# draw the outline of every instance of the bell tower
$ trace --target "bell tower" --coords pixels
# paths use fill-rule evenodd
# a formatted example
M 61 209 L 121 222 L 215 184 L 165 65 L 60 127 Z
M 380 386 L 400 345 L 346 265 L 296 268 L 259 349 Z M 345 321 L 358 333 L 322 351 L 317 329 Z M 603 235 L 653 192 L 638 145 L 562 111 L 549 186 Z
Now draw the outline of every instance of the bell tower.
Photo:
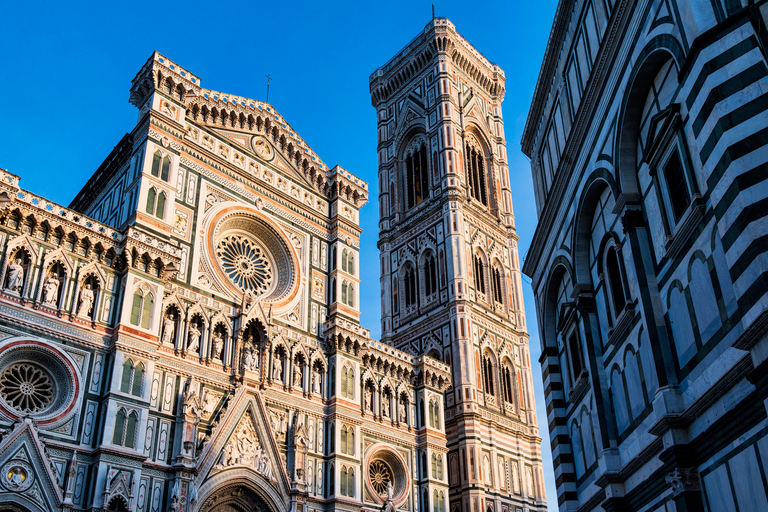
M 370 76 L 370 92 L 377 115 L 382 309 L 382 341 L 414 355 L 426 354 L 452 366 L 453 384 L 445 393 L 445 424 L 449 453 L 445 475 L 452 492 L 441 512 L 493 512 L 546 509 L 538 428 L 536 420 L 518 254 L 501 107 L 504 96 L 505 73 L 476 50 L 446 18 L 435 18 L 398 54 Z M 428 437 L 432 434 L 423 403 L 417 403 L 418 428 Z M 437 511 L 430 494 L 419 488 L 419 512 Z

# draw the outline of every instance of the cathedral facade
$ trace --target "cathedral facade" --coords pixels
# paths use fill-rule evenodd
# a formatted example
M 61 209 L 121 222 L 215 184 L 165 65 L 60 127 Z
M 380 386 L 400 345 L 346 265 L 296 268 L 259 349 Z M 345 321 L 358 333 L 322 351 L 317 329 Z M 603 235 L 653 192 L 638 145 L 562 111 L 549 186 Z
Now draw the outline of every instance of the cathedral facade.
M 21 188 L 20 177 L 0 170 L 0 510 L 46 511 L 219 512 L 308 512 L 317 510 L 447 512 L 450 498 L 443 393 L 452 383 L 449 364 L 416 351 L 405 351 L 372 338 L 360 324 L 359 209 L 368 201 L 368 184 L 341 167 L 329 168 L 271 105 L 202 88 L 200 78 L 155 52 L 133 79 L 129 101 L 138 108 L 137 125 L 123 138 L 67 208 Z
M 505 91 L 505 74 L 467 41 L 446 18 L 433 19 L 412 42 L 370 77 L 370 90 L 377 117 L 382 313 L 382 342 L 409 353 L 425 354 L 452 367 L 451 387 L 445 392 L 445 432 L 448 450 L 447 469 L 450 488 L 450 512 L 500 512 L 541 511 L 546 509 L 538 427 L 534 403 L 526 321 L 522 300 L 521 279 L 501 107 Z M 420 503 L 426 503 L 432 484 L 422 483 Z
M 768 163 L 768 2 L 625 0 L 564 0 L 559 3 L 522 141 L 523 151 L 530 157 L 540 222 L 523 270 L 533 280 L 542 346 L 541 362 L 560 510 L 688 510 L 768 510 L 768 416 L 765 410 L 768 396 L 768 254 L 766 240 L 766 167 Z

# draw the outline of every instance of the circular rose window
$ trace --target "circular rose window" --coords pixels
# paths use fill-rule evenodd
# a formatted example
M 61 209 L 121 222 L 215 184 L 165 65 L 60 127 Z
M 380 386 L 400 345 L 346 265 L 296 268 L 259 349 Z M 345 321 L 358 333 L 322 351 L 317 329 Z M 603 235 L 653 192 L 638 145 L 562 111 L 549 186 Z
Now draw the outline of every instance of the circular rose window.
M 4 369 L 0 375 L 0 396 L 15 410 L 23 414 L 38 413 L 48 408 L 53 401 L 55 388 L 53 380 L 46 370 L 32 363 L 16 363 Z
M 262 301 L 275 302 L 288 300 L 296 293 L 298 261 L 280 230 L 255 212 L 249 211 L 244 205 L 231 206 L 223 204 L 223 208 L 214 211 L 206 222 L 210 225 L 203 253 L 203 265 L 221 288 L 229 290 L 234 296 L 241 296 L 246 293 Z
M 381 502 L 391 499 L 397 504 L 404 501 L 408 492 L 408 476 L 405 463 L 400 455 L 389 447 L 381 445 L 379 448 L 374 448 L 368 458 L 366 480 L 366 484 L 371 495 Z
M 236 286 L 244 291 L 250 292 L 256 295 L 262 295 L 268 291 L 273 281 L 273 267 L 267 256 L 265 249 L 261 247 L 253 240 L 241 235 L 231 235 L 222 238 L 217 245 L 216 253 L 226 276 Z
M 66 356 L 50 345 L 37 341 L 13 341 L 0 348 L 0 412 L 16 420 L 22 417 L 32 417 L 38 424 L 52 426 L 59 425 L 67 419 L 74 410 L 76 399 L 80 393 L 79 378 L 76 368 Z

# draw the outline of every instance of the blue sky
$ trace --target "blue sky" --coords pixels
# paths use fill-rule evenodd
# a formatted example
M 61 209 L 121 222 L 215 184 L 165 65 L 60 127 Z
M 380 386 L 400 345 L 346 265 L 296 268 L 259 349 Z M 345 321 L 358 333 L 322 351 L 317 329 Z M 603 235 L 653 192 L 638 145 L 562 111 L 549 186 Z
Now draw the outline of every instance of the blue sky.
M 431 17 L 431 1 L 382 2 L 173 2 L 132 3 L 122 2 L 10 2 L 3 7 L 4 17 L 0 95 L 4 98 L 0 126 L 0 166 L 22 177 L 21 186 L 66 206 L 123 135 L 134 127 L 138 111 L 128 103 L 130 80 L 155 49 L 202 79 L 202 87 L 264 101 L 267 73 L 273 77 L 269 101 L 329 166 L 339 164 L 370 183 L 371 201 L 362 211 L 363 238 L 361 275 L 368 277 L 361 300 L 362 322 L 377 338 L 380 332 L 380 296 L 378 285 L 376 178 L 376 121 L 368 90 L 368 77 L 419 33 Z M 436 16 L 448 17 L 467 40 L 506 72 L 506 94 L 503 106 L 512 187 L 521 258 L 526 254 L 537 223 L 529 163 L 520 150 L 520 140 L 556 7 L 556 0 L 478 2 L 435 1 Z M 531 285 L 524 283 L 526 309 L 531 337 L 531 355 L 550 510 L 557 510 L 539 363 L 540 348 Z

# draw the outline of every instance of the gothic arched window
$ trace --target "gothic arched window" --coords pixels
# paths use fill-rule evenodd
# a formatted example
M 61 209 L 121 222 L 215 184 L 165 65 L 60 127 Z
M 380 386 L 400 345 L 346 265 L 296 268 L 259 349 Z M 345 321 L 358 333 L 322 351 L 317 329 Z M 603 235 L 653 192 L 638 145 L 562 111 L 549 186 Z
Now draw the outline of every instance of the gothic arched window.
M 155 187 L 151 187 L 147 194 L 147 198 L 145 211 L 150 214 L 154 214 L 155 210 L 156 200 L 156 195 L 157 195 Z
M 139 289 L 134 293 L 130 320 L 131 325 L 139 326 L 145 329 L 149 328 L 151 312 L 153 305 L 153 296 L 149 293 L 144 293 Z
M 430 296 L 437 291 L 437 271 L 436 262 L 434 256 L 430 254 L 424 261 L 424 284 L 426 296 Z
M 491 268 L 491 280 L 492 296 L 494 303 L 501 305 L 503 302 L 502 273 L 498 265 L 494 264 Z
M 606 280 L 608 285 L 608 289 L 611 299 L 613 318 L 616 319 L 624 310 L 626 303 L 626 297 L 624 292 L 622 267 L 618 257 L 617 249 L 612 245 L 607 248 L 605 258 L 605 262 Z
M 405 157 L 405 176 L 406 202 L 407 209 L 410 209 L 427 199 L 429 191 L 427 161 L 426 149 L 422 141 L 414 150 L 410 151 Z
M 484 271 L 482 259 L 479 255 L 475 255 L 473 259 L 474 281 L 474 285 L 477 292 L 485 295 L 486 289 Z
M 493 362 L 490 356 L 487 354 L 483 356 L 484 382 L 484 391 L 491 395 L 495 395 L 494 386 L 494 368 Z
M 404 295 L 406 308 L 415 307 L 418 302 L 418 294 L 416 270 L 413 266 L 408 266 L 405 271 L 404 276 Z
M 486 183 L 486 171 L 484 165 L 484 156 L 482 151 L 477 145 L 467 142 L 466 147 L 465 164 L 470 195 L 474 199 L 487 206 L 488 202 L 487 198 Z

